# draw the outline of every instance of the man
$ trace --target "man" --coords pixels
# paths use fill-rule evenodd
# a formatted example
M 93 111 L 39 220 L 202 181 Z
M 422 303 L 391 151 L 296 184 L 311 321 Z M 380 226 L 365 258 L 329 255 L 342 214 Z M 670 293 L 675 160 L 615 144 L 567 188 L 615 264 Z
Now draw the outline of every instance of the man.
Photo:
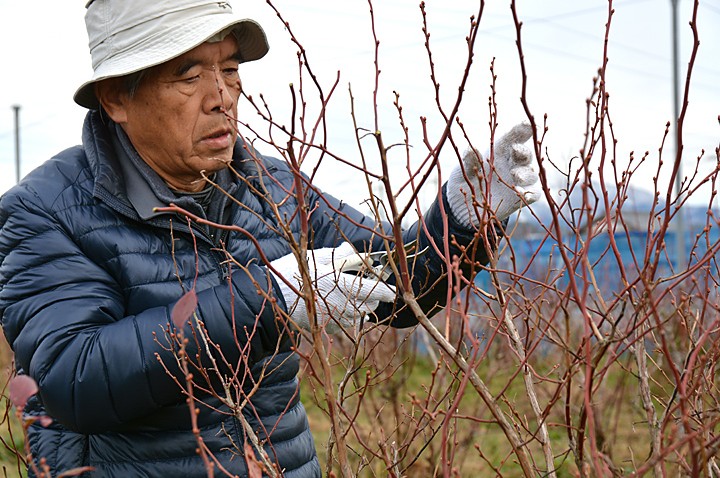
M 221 399 L 224 394 L 213 373 L 196 379 L 197 437 L 183 388 L 186 380 L 176 365 L 177 351 L 165 331 L 190 337 L 187 355 L 208 365 L 213 358 L 221 373 L 247 374 L 244 389 L 250 399 L 241 414 L 263 444 L 269 458 L 286 477 L 321 476 L 314 445 L 297 389 L 296 331 L 318 323 L 329 331 L 358 326 L 363 317 L 397 326 L 415 325 L 415 317 L 396 295 L 396 280 L 340 272 L 362 252 L 384 247 L 375 222 L 332 197 L 305 186 L 299 198 L 294 175 L 285 162 L 260 155 L 237 137 L 234 121 L 241 89 L 238 64 L 262 58 L 269 49 L 264 32 L 256 22 L 235 17 L 227 3 L 198 0 L 95 0 L 88 3 L 86 20 L 95 75 L 76 92 L 75 101 L 88 109 L 81 145 L 62 152 L 29 175 L 0 200 L 0 311 L 4 332 L 15 353 L 18 373 L 30 375 L 40 388 L 24 410 L 30 415 L 50 415 L 50 426 L 32 425 L 28 433 L 34 466 L 47 466 L 53 475 L 78 467 L 94 467 L 88 476 L 206 476 L 208 466 L 197 453 L 200 438 L 218 474 L 247 475 L 247 463 L 242 449 L 249 436 Z M 418 251 L 433 243 L 440 251 L 446 234 L 464 246 L 476 241 L 479 220 L 468 194 L 480 191 L 478 156 L 471 152 L 451 175 L 440 203 L 429 208 L 422 228 L 418 223 L 402 234 L 406 243 L 418 239 Z M 538 196 L 528 150 L 521 145 L 531 136 L 528 125 L 520 125 L 496 145 L 490 205 L 499 221 Z M 414 264 L 412 286 L 428 313 L 445 304 L 447 288 L 444 260 L 432 247 Z M 300 299 L 299 266 L 290 244 L 301 234 L 300 204 L 307 205 L 310 240 L 307 265 L 316 288 L 312 304 Z M 196 320 L 173 323 L 174 307 L 189 289 L 197 292 Z M 238 226 L 231 230 L 212 226 L 163 209 L 172 203 L 211 223 Z M 212 347 L 203 348 L 197 334 L 205 330 Z M 281 220 L 289 224 L 289 237 L 279 225 Z M 488 261 L 482 248 L 474 260 Z M 443 254 L 461 254 L 453 246 Z

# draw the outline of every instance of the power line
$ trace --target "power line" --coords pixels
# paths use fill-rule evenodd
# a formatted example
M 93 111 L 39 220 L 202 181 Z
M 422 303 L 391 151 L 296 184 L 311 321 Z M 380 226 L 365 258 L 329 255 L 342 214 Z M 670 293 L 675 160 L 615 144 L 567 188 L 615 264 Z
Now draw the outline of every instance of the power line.
M 707 3 L 701 3 L 700 5 L 701 7 L 719 15 L 720 15 L 720 8 Z
M 42 119 L 35 120 L 29 123 L 25 123 L 22 125 L 25 130 L 32 129 L 43 124 L 54 120 L 58 115 L 58 113 L 54 113 L 52 114 L 43 116 Z M 11 130 L 6 130 L 0 133 L 0 139 L 4 139 L 13 135 L 14 135 L 14 129 L 9 129 Z
M 594 40 L 599 41 L 604 41 L 603 37 L 569 27 L 566 24 L 557 22 L 557 19 L 577 16 L 598 11 L 607 7 L 595 7 L 576 11 L 562 13 L 547 17 L 536 17 L 531 19 L 523 20 L 523 24 L 534 23 L 548 23 L 569 33 Z M 645 58 L 651 57 L 664 63 L 671 61 L 669 57 L 650 50 L 639 48 L 630 44 L 615 41 L 611 30 L 609 38 L 613 47 L 618 47 L 628 51 L 632 51 L 641 55 Z M 704 71 L 716 76 L 720 76 L 720 70 L 718 70 L 700 65 L 696 65 L 693 69 Z M 487 31 L 510 27 L 514 28 L 515 24 L 510 24 L 489 29 Z M 626 1 L 623 5 L 642 3 L 649 0 Z M 644 73 L 639 70 L 628 67 L 623 67 L 628 71 L 634 71 L 638 73 Z M 704 87 L 716 89 L 717 85 L 703 85 Z M 553 49 L 554 53 L 565 54 L 562 50 Z M 572 55 L 577 59 L 583 59 L 578 55 Z M 716 9 L 716 13 L 720 13 L 720 9 Z M 540 50 L 543 47 L 535 47 Z M 653 76 L 659 78 L 658 74 Z
M 605 38 L 587 32 L 571 28 L 564 24 L 556 21 L 560 18 L 569 18 L 606 9 L 606 7 L 592 7 L 558 14 L 547 17 L 537 17 L 523 20 L 523 24 L 542 23 L 547 23 L 568 33 L 602 42 Z M 567 51 L 532 42 L 523 42 L 524 48 L 547 52 L 556 56 L 568 58 L 588 63 L 597 64 L 597 58 L 584 55 L 571 53 Z M 610 35 L 611 47 L 634 52 L 646 58 L 651 57 L 662 63 L 667 63 L 672 61 L 667 55 L 663 55 L 622 42 L 615 42 L 611 30 Z M 634 67 L 612 62 L 612 69 L 631 73 L 646 78 L 652 78 L 665 81 L 669 79 L 668 74 L 658 74 Z M 497 32 L 515 29 L 514 22 L 480 30 L 479 34 L 486 34 L 510 42 L 515 42 L 515 36 L 509 37 Z M 693 69 L 697 72 L 709 73 L 713 76 L 720 76 L 720 71 L 715 69 L 696 64 Z M 716 84 L 705 83 L 694 80 L 693 87 L 715 92 L 717 88 Z M 461 35 L 455 34 L 433 39 L 434 43 L 457 39 Z M 626 1 L 624 5 L 647 2 L 647 0 Z M 716 11 L 720 14 L 720 8 Z
M 556 14 L 544 17 L 536 17 L 523 19 L 523 25 L 543 23 L 549 24 L 556 28 L 568 33 L 600 42 L 604 41 L 604 37 L 569 27 L 564 23 L 557 21 L 595 13 L 599 11 L 607 10 L 607 5 L 600 5 Z M 563 57 L 591 64 L 597 64 L 597 57 L 571 53 L 545 45 L 528 42 L 523 44 L 525 48 L 549 52 L 556 56 Z M 613 48 L 634 52 L 645 58 L 652 58 L 665 65 L 672 60 L 666 55 L 660 54 L 655 51 L 639 48 L 631 44 L 615 41 L 611 30 L 610 39 Z M 669 80 L 668 75 L 649 72 L 635 67 L 612 62 L 612 70 L 629 72 L 640 77 L 665 81 Z M 512 22 L 498 25 L 488 28 L 482 28 L 482 19 L 480 19 L 481 25 L 479 34 L 486 34 L 510 42 L 514 42 L 516 38 L 504 36 L 500 32 L 514 31 L 516 25 Z M 433 45 L 462 38 L 467 34 L 463 32 L 440 36 L 433 36 L 431 40 Z M 418 43 L 414 41 L 383 47 L 384 51 L 396 51 L 415 47 Z M 701 65 L 694 65 L 694 71 L 708 73 L 714 77 L 720 75 L 720 71 Z M 715 92 L 718 85 L 693 81 L 693 87 Z M 615 10 L 622 7 L 644 3 L 648 3 L 652 0 L 628 0 L 615 7 Z M 393 20 L 393 25 L 410 25 L 412 21 L 401 17 Z M 457 31 L 457 25 L 445 26 L 436 24 L 432 29 L 436 31 L 444 29 Z M 343 56 L 356 56 L 370 53 L 370 49 L 366 51 Z M 402 2 L 389 2 L 384 4 L 404 5 Z M 443 11 L 459 12 L 460 10 L 443 9 Z M 311 7 L 303 10 L 315 10 Z

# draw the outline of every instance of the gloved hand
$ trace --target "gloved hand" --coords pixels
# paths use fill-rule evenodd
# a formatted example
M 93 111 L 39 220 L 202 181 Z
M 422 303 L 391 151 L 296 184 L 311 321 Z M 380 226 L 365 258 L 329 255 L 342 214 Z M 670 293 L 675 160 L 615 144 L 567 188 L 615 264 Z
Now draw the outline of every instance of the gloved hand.
M 358 324 L 362 316 L 375 310 L 381 302 L 393 302 L 396 297 L 395 288 L 375 279 L 353 274 L 339 272 L 346 262 L 357 255 L 351 244 L 345 242 L 337 248 L 325 248 L 308 251 L 308 264 L 310 276 L 313 282 L 313 294 L 317 316 L 317 321 L 329 333 L 336 333 L 341 327 L 352 329 Z M 296 257 L 291 253 L 270 263 L 282 276 L 275 275 L 285 300 L 290 316 L 299 328 L 310 330 L 310 322 L 305 300 L 297 295 L 285 282 L 286 280 L 301 288 L 302 282 Z
M 526 204 L 531 204 L 540 198 L 541 192 L 538 175 L 531 165 L 533 155 L 531 149 L 524 145 L 532 136 L 532 126 L 527 123 L 519 123 L 496 142 L 494 150 L 494 168 L 484 160 L 478 152 L 472 150 L 465 154 L 463 161 L 464 171 L 458 166 L 451 173 L 447 183 L 447 198 L 454 217 L 462 224 L 469 228 L 479 227 L 479 218 L 473 205 L 473 198 L 477 198 L 481 212 L 486 198 L 497 220 L 502 221 Z M 485 191 L 489 186 L 489 196 Z M 465 174 L 470 182 L 466 181 Z

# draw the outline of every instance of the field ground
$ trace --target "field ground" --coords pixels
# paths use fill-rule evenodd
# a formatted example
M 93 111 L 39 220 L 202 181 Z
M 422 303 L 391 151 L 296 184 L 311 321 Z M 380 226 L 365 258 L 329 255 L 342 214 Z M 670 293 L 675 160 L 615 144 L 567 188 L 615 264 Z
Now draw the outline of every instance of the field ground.
M 395 440 L 400 443 L 412 424 L 424 420 L 428 427 L 422 437 L 406 450 L 401 469 L 408 476 L 439 476 L 441 451 L 440 446 L 441 424 L 445 417 L 442 412 L 432 419 L 419 413 L 417 399 L 432 399 L 440 403 L 457 394 L 444 395 L 444 390 L 432 389 L 431 382 L 441 372 L 424 356 L 416 356 L 410 361 L 404 363 L 391 374 L 364 391 L 362 403 L 358 403 L 357 380 L 351 380 L 346 391 L 345 409 L 360 411 L 354 427 L 347 436 L 350 461 L 357 467 L 364 463 L 358 477 L 387 476 L 383 461 L 372 457 L 361 445 L 358 437 L 375 449 L 379 443 Z M 633 361 L 616 362 L 605 372 L 602 386 L 595 395 L 594 411 L 598 419 L 595 435 L 601 450 L 613 461 L 615 477 L 628 474 L 647 458 L 649 451 L 649 434 L 637 390 L 637 381 L 633 379 Z M 452 448 L 454 476 L 521 476 L 506 438 L 474 390 L 468 387 L 457 404 L 456 413 L 447 429 L 456 445 Z M 515 367 L 509 367 L 507 373 L 498 372 L 498 364 L 507 364 L 507 358 L 488 357 L 477 369 L 492 391 L 509 403 L 516 422 L 523 421 L 529 430 L 535 423 L 521 377 L 509 378 Z M 577 476 L 577 467 L 569 445 L 570 441 L 563 414 L 570 413 L 574 424 L 580 411 L 573 405 L 565 408 L 560 402 L 550 408 L 547 420 L 558 478 Z M 305 375 L 301 381 L 301 391 L 323 469 L 327 460 L 326 447 L 330 433 L 330 425 L 323 396 L 315 387 L 316 381 Z M 18 460 L 11 448 L 22 449 L 22 434 L 4 393 L 0 405 L 5 412 L 0 433 L 5 446 L 0 449 L 2 476 L 15 477 L 19 475 Z M 538 381 L 540 404 L 549 403 L 556 390 L 549 381 Z M 654 379 L 657 397 L 666 397 L 671 388 L 661 372 Z M 11 355 L 4 341 L 0 346 L 0 355 L 6 380 L 11 364 Z M 369 362 L 356 371 L 355 377 L 366 377 L 378 373 L 377 364 Z M 551 376 L 556 364 L 548 359 L 542 370 L 535 370 L 540 375 Z M 528 448 L 535 460 L 541 460 L 542 452 L 536 440 Z M 335 370 L 335 384 L 342 378 L 343 368 L 339 365 Z M 576 404 L 581 401 L 574 397 L 570 402 Z M 720 432 L 716 423 L 714 434 Z

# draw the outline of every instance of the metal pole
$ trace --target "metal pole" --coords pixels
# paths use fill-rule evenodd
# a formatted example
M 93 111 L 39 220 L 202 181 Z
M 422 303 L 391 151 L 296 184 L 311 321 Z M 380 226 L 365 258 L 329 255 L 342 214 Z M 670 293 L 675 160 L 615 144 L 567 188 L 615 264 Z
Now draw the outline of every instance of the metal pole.
M 679 138 L 680 136 L 678 126 L 680 110 L 680 89 L 679 66 L 679 48 L 678 25 L 678 10 L 679 0 L 671 0 L 672 10 L 672 22 L 673 52 L 672 65 L 673 73 L 672 77 L 673 81 L 673 85 L 674 145 L 675 158 L 677 159 L 680 149 Z M 677 256 L 675 261 L 678 268 L 685 267 L 686 258 L 685 235 L 684 216 L 682 208 L 680 208 L 675 219 L 676 241 Z M 681 197 L 681 190 L 683 178 L 682 169 L 682 161 L 679 161 L 677 167 L 677 174 L 675 180 L 675 186 L 676 200 L 679 204 Z
M 20 179 L 20 132 L 19 119 L 20 105 L 13 105 L 12 107 L 14 111 L 14 122 L 15 144 L 15 163 L 16 179 L 16 183 L 19 183 Z

